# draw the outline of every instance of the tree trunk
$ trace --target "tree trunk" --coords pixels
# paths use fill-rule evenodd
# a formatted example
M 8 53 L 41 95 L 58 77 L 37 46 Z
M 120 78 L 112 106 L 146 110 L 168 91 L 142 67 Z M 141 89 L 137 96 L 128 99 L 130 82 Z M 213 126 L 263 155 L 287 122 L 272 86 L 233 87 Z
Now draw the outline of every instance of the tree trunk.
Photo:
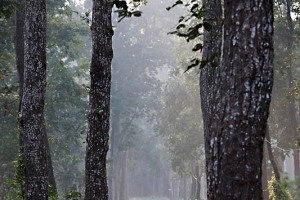
M 128 151 L 126 151 L 122 157 L 123 157 L 122 160 L 123 161 L 121 166 L 120 167 L 121 172 L 120 175 L 120 185 L 119 200 L 127 200 L 129 199 L 128 194 L 128 182 L 127 163 L 128 155 Z
M 19 0 L 18 8 L 16 12 L 16 21 L 15 38 L 15 42 L 16 62 L 18 74 L 19 88 L 19 99 L 20 97 L 19 111 L 20 113 L 21 107 L 21 101 L 23 94 L 23 89 L 24 69 L 24 30 L 25 14 L 25 10 L 24 8 L 25 4 L 25 0 Z
M 287 11 L 286 15 L 288 27 L 288 33 L 287 54 L 288 65 L 287 68 L 288 87 L 289 91 L 293 90 L 295 86 L 295 81 L 293 75 L 292 68 L 293 70 L 292 57 L 293 52 L 294 34 L 294 27 L 291 15 L 291 10 L 292 6 L 290 0 L 286 0 L 286 5 Z M 293 141 L 297 141 L 299 138 L 297 132 L 298 125 L 296 115 L 297 117 L 295 103 L 296 103 L 295 98 L 291 93 L 288 99 L 288 109 L 287 107 L 289 119 L 290 125 L 289 123 L 288 129 L 293 137 Z M 299 152 L 298 150 L 294 150 L 294 173 L 295 179 L 299 178 L 300 173 L 299 158 Z
M 261 167 L 263 156 L 263 146 L 266 130 L 273 79 L 273 1 L 269 0 L 245 1 L 240 0 L 234 1 L 224 0 L 224 39 L 222 61 L 217 72 L 213 92 L 213 97 L 211 103 L 211 111 L 209 133 L 210 134 L 209 149 L 207 160 L 208 199 L 213 200 L 220 199 L 224 200 L 245 199 L 262 199 Z
M 204 30 L 203 50 L 202 55 L 202 60 L 207 60 L 214 54 L 218 55 L 215 60 L 217 62 L 220 64 L 221 51 L 222 39 L 222 27 L 220 24 L 222 17 L 222 11 L 221 0 L 201 0 L 206 7 L 205 11 L 204 21 L 211 24 L 212 29 L 209 31 Z M 209 174 L 213 169 L 209 168 L 213 165 L 209 164 L 212 162 L 210 141 L 211 141 L 210 127 L 211 109 L 212 94 L 216 72 L 217 68 L 213 68 L 209 63 L 200 71 L 200 88 L 201 106 L 203 118 L 204 132 L 205 146 L 206 168 L 207 178 L 210 178 Z M 196 193 L 196 182 L 192 176 L 191 197 L 193 197 Z M 211 181 L 207 179 L 207 185 L 209 189 Z
M 267 150 L 266 146 L 268 145 L 266 141 L 265 143 L 264 148 L 263 160 L 262 167 L 262 182 L 263 198 L 264 200 L 268 200 L 269 199 L 268 184 L 268 177 L 267 160 Z
M 269 158 L 273 169 L 274 174 L 276 181 L 280 181 L 280 175 L 277 164 L 272 151 L 271 142 L 269 130 L 269 127 L 267 127 L 266 132 L 267 147 L 268 151 Z
M 106 157 L 109 146 L 108 144 L 109 134 L 110 101 L 111 75 L 111 63 L 113 55 L 112 44 L 112 36 L 113 34 L 111 18 L 112 6 L 112 2 L 105 0 L 93 0 L 93 9 L 92 24 L 91 28 L 92 32 L 92 60 L 90 70 L 91 83 L 89 97 L 89 103 L 90 109 L 88 119 L 88 124 L 89 128 L 86 141 L 87 141 L 86 154 L 86 169 L 85 184 L 86 188 L 85 195 L 86 200 L 108 200 L 108 192 L 106 168 Z
M 201 180 L 202 172 L 201 174 L 198 167 L 197 180 L 197 184 L 196 197 L 197 199 L 201 199 L 201 195 L 200 197 L 201 193 Z
M 110 147 L 110 155 L 111 161 L 109 170 L 109 199 L 111 200 L 115 200 L 115 184 L 116 178 L 115 180 L 116 175 L 116 171 L 115 169 L 117 160 L 116 156 L 117 150 L 117 141 L 116 136 L 120 135 L 119 134 L 119 113 L 117 112 L 115 113 L 113 113 L 112 120 L 112 125 L 110 142 L 111 146 Z
M 57 191 L 56 183 L 54 175 L 54 171 L 52 163 L 51 153 L 48 138 L 48 136 L 45 123 L 43 125 L 43 139 L 44 145 L 46 149 L 47 160 L 48 168 L 48 173 L 49 183 L 50 189 L 52 194 L 57 197 L 58 194 Z
M 201 177 L 199 165 L 197 165 L 194 169 L 193 175 L 192 178 L 191 193 L 190 198 L 193 199 L 200 199 L 201 191 Z
M 25 28 L 24 41 L 24 77 L 23 94 L 21 102 L 21 113 L 20 126 L 21 140 L 23 145 L 25 172 L 26 199 L 39 200 L 48 199 L 48 174 L 47 151 L 43 141 L 44 135 L 44 101 L 46 85 L 46 53 L 45 49 L 46 45 L 46 4 L 44 0 L 25 0 Z
M 15 44 L 16 64 L 18 74 L 19 92 L 19 105 L 18 112 L 21 113 L 21 108 L 23 92 L 24 72 L 24 33 L 25 13 L 25 2 L 24 0 L 20 0 L 19 2 L 19 6 L 16 12 L 16 16 L 15 21 L 16 19 L 15 25 L 16 23 L 15 36 Z M 24 164 L 24 151 L 23 147 L 22 134 L 21 129 L 19 129 L 19 139 L 20 153 L 21 159 L 20 164 Z M 21 184 L 21 190 L 22 198 L 25 198 L 25 186 L 23 183 L 19 183 Z M 25 169 L 21 168 L 22 173 L 25 174 Z
M 192 177 L 191 186 L 191 190 L 190 199 L 194 199 L 196 195 L 195 196 L 196 192 L 196 181 L 193 173 Z
M 183 200 L 187 200 L 187 178 L 184 174 L 183 179 L 183 191 L 182 192 Z
M 21 110 L 22 99 L 23 93 L 24 71 L 24 28 L 25 12 L 24 8 L 25 4 L 25 0 L 21 0 L 18 5 L 18 9 L 16 12 L 16 23 L 15 40 L 16 62 L 18 74 L 19 90 L 19 113 Z M 56 185 L 53 170 L 51 157 L 49 144 L 47 135 L 46 130 L 45 124 L 43 122 L 43 128 L 44 134 L 43 139 L 47 152 L 48 167 L 49 177 L 49 184 L 51 187 L 53 193 L 57 194 L 57 192 Z M 21 141 L 21 137 L 22 133 L 20 133 L 19 141 L 20 147 L 20 154 L 23 155 L 23 142 Z M 24 158 L 21 159 L 24 160 Z

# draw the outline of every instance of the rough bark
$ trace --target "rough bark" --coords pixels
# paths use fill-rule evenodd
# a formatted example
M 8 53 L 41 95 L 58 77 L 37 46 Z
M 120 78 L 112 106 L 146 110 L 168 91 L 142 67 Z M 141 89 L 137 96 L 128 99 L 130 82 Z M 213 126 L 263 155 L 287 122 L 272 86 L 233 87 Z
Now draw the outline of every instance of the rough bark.
M 86 183 L 85 200 L 108 200 L 108 192 L 106 168 L 106 157 L 109 146 L 108 144 L 109 134 L 110 101 L 111 77 L 111 63 L 113 55 L 112 44 L 112 36 L 113 34 L 111 18 L 112 6 L 112 2 L 107 0 L 93 0 L 93 11 L 91 31 L 92 31 L 92 60 L 90 70 L 91 83 L 90 87 L 89 100 L 90 111 L 88 117 L 88 127 L 86 154 L 86 174 L 85 179 Z
M 16 23 L 15 40 L 16 62 L 17 69 L 18 73 L 19 93 L 19 113 L 21 110 L 21 105 L 23 93 L 24 71 L 24 30 L 25 12 L 24 8 L 25 6 L 25 2 L 26 1 L 22 0 L 18 2 L 18 8 L 16 12 Z M 47 152 L 48 167 L 49 177 L 49 185 L 51 186 L 52 190 L 56 195 L 57 193 L 56 184 L 53 171 L 52 162 L 47 134 L 45 124 L 43 124 L 44 135 L 43 138 L 44 144 L 46 148 Z M 20 133 L 19 141 L 20 147 L 20 155 L 23 156 L 23 143 L 21 140 L 22 136 L 21 138 L 22 133 Z M 24 158 L 21 159 L 24 160 Z
M 214 53 L 218 55 L 215 60 L 217 62 L 220 64 L 221 51 L 222 39 L 222 27 L 220 23 L 222 19 L 222 11 L 221 0 L 203 0 L 203 5 L 206 7 L 205 12 L 204 21 L 209 23 L 213 28 L 209 31 L 204 30 L 203 50 L 202 55 L 202 60 L 208 60 Z M 204 131 L 205 145 L 206 169 L 206 173 L 208 174 L 212 171 L 211 166 L 212 159 L 210 154 L 211 150 L 210 142 L 211 140 L 210 127 L 211 109 L 211 105 L 213 86 L 214 81 L 217 68 L 213 68 L 209 63 L 200 71 L 200 87 L 201 107 L 203 118 Z M 191 195 L 194 196 L 195 194 L 195 184 L 193 181 Z M 207 186 L 209 183 L 208 178 L 207 180 Z
M 21 136 L 20 138 L 23 144 L 25 173 L 25 193 L 26 199 L 37 200 L 48 199 L 48 176 L 47 153 L 43 140 L 44 116 L 44 101 L 46 85 L 46 53 L 45 49 L 46 45 L 46 5 L 45 0 L 26 0 L 25 4 L 24 49 L 24 74 L 23 93 L 21 103 L 21 110 L 20 129 Z
M 208 190 L 208 199 L 212 200 L 223 199 L 221 200 L 248 199 L 262 199 L 261 167 L 263 156 L 263 146 L 266 130 L 273 79 L 273 0 L 267 0 L 246 1 L 238 0 L 234 1 L 224 0 L 224 42 L 222 52 L 222 61 L 215 75 L 215 83 L 211 105 L 212 109 L 211 112 L 209 132 L 210 136 L 207 168 L 210 169 L 207 174 Z

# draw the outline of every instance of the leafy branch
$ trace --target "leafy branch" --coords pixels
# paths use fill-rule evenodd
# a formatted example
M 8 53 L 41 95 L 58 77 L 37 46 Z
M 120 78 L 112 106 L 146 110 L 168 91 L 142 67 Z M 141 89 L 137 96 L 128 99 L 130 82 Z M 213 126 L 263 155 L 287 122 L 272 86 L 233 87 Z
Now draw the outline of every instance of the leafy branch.
M 188 15 L 179 17 L 178 23 L 175 30 L 168 33 L 176 36 L 185 38 L 187 42 L 189 42 L 198 38 L 203 35 L 203 28 L 207 31 L 212 31 L 212 25 L 204 19 L 205 15 L 205 10 L 207 6 L 205 5 L 200 5 L 197 0 L 192 0 L 186 4 L 182 0 L 178 0 L 171 6 L 166 8 L 168 11 L 177 6 L 182 5 L 188 8 Z M 218 55 L 214 53 L 211 57 L 206 60 L 201 60 L 198 58 L 192 58 L 189 63 L 185 71 L 186 72 L 192 68 L 196 67 L 203 68 L 209 63 L 214 67 L 218 67 L 218 63 L 214 60 Z M 197 52 L 197 51 L 202 52 L 203 48 L 203 43 L 199 42 L 192 48 L 192 51 Z

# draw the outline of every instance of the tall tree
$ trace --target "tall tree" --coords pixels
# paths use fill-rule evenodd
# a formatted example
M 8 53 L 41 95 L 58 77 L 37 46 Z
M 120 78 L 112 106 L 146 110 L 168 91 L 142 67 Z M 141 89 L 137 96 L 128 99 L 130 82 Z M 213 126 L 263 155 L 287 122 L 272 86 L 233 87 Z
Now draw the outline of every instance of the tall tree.
M 112 6 L 112 2 L 107 0 L 93 0 L 93 11 L 91 31 L 92 31 L 92 60 L 90 70 L 91 83 L 90 84 L 89 103 L 90 109 L 88 117 L 88 124 L 89 128 L 86 141 L 87 141 L 86 154 L 86 177 L 85 179 L 86 183 L 85 200 L 108 200 L 108 192 L 106 172 L 106 157 L 109 145 L 108 146 L 109 130 L 110 104 L 111 72 L 111 64 L 113 55 L 112 44 L 112 36 L 113 34 L 111 18 Z
M 23 93 L 24 71 L 24 24 L 25 16 L 24 9 L 25 1 L 19 1 L 18 8 L 16 12 L 16 21 L 15 42 L 16 62 L 18 74 L 19 90 L 19 96 L 20 100 L 19 105 L 19 112 L 21 109 L 21 102 Z M 47 158 L 49 170 L 48 169 L 49 175 L 49 183 L 54 193 L 57 193 L 56 189 L 56 185 L 53 171 L 51 155 L 50 154 L 50 149 L 48 139 L 46 132 L 46 127 L 44 127 L 44 133 L 43 139 L 47 152 Z M 22 157 L 23 155 L 23 145 L 22 138 L 21 136 L 19 141 L 20 145 L 20 151 Z M 21 133 L 20 132 L 20 136 L 23 134 Z M 45 124 L 42 125 L 45 126 Z M 24 160 L 23 158 L 22 161 Z
M 207 65 L 202 68 L 200 74 L 200 89 L 201 105 L 203 120 L 204 129 L 205 147 L 206 164 L 207 184 L 208 188 L 212 187 L 209 174 L 213 171 L 212 166 L 212 148 L 210 144 L 212 137 L 210 133 L 210 127 L 212 107 L 211 105 L 212 99 L 212 93 L 214 85 L 215 77 L 219 68 L 213 67 L 209 61 Z M 211 30 L 204 30 L 202 60 L 209 60 L 214 55 L 216 55 L 214 61 L 220 65 L 221 50 L 222 40 L 222 26 L 220 22 L 222 21 L 222 8 L 220 0 L 203 0 L 203 4 L 205 8 L 205 15 L 203 20 L 211 25 Z
M 286 8 L 286 18 L 288 31 L 288 35 L 287 35 L 289 39 L 286 46 L 287 48 L 287 72 L 288 89 L 291 91 L 295 88 L 295 82 L 293 72 L 293 61 L 292 57 L 293 55 L 294 31 L 294 25 L 291 14 L 292 5 L 292 1 L 290 0 L 285 0 Z M 294 142 L 295 141 L 299 140 L 299 137 L 297 133 L 298 124 L 297 123 L 297 117 L 295 105 L 296 102 L 293 94 L 288 95 L 288 102 L 287 111 L 289 114 L 289 125 L 288 130 L 291 134 L 293 138 Z M 299 178 L 300 174 L 299 152 L 297 146 L 293 148 L 294 154 L 293 153 L 294 161 L 294 173 L 295 179 Z
M 209 143 L 211 150 L 207 159 L 209 169 L 211 169 L 207 175 L 208 181 L 208 199 L 262 199 L 261 178 L 261 167 L 263 155 L 263 144 L 265 136 L 273 81 L 273 0 L 244 1 L 240 0 L 236 1 L 225 0 L 224 5 L 224 39 L 222 51 L 222 61 L 216 73 L 211 105 L 211 112 L 209 128 L 210 139 Z
M 45 0 L 26 0 L 25 2 L 24 51 L 24 71 L 23 94 L 21 102 L 21 113 L 20 126 L 22 146 L 25 170 L 25 193 L 26 199 L 42 200 L 48 198 L 48 175 L 47 150 L 44 144 L 44 100 L 46 85 L 46 4 Z

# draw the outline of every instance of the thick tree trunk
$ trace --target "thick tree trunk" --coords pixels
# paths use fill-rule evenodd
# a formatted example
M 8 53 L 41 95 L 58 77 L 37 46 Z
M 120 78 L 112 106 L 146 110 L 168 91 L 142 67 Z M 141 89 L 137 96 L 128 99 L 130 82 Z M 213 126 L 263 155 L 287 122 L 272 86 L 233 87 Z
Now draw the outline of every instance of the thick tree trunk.
M 263 156 L 263 146 L 266 130 L 273 79 L 273 0 L 244 1 L 240 0 L 232 1 L 224 0 L 224 39 L 222 59 L 222 63 L 217 71 L 211 104 L 212 109 L 209 131 L 210 136 L 207 168 L 209 169 L 207 174 L 208 186 L 208 199 L 212 200 L 223 199 L 221 200 L 248 199 L 262 199 L 261 167 Z
M 201 106 L 203 118 L 204 131 L 205 147 L 206 166 L 206 170 L 207 178 L 211 177 L 209 175 L 213 169 L 211 169 L 212 165 L 210 163 L 212 162 L 211 153 L 211 147 L 210 143 L 211 139 L 210 129 L 211 115 L 211 104 L 216 71 L 220 69 L 214 68 L 209 63 L 200 71 L 200 88 Z M 204 30 L 204 38 L 203 45 L 202 60 L 207 60 L 214 54 L 218 55 L 215 60 L 217 62 L 220 64 L 221 51 L 222 39 L 222 28 L 221 24 L 222 16 L 222 11 L 221 0 L 203 0 L 203 5 L 206 5 L 204 21 L 209 23 L 213 28 L 209 31 Z M 196 183 L 193 177 L 192 182 L 191 196 L 195 196 Z M 208 188 L 213 187 L 210 186 L 211 180 L 207 179 L 207 184 Z
M 90 70 L 91 83 L 90 90 L 89 103 L 90 109 L 88 119 L 88 124 L 89 128 L 86 141 L 87 141 L 86 154 L 86 174 L 85 179 L 86 183 L 85 200 L 108 200 L 108 192 L 106 168 L 106 157 L 109 146 L 108 144 L 109 134 L 110 101 L 111 77 L 111 63 L 113 55 L 112 44 L 112 36 L 113 34 L 111 18 L 112 6 L 112 2 L 107 0 L 93 0 L 93 6 L 92 27 L 91 25 L 93 46 L 92 53 L 92 60 Z
M 25 0 L 25 13 L 24 56 L 24 77 L 23 94 L 21 102 L 21 113 L 20 126 L 21 140 L 23 144 L 23 154 L 25 169 L 25 173 L 26 199 L 37 200 L 48 199 L 48 175 L 47 152 L 43 141 L 44 135 L 44 100 L 46 85 L 46 53 L 45 49 L 46 45 L 46 5 L 45 0 Z
M 25 12 L 24 8 L 25 6 L 25 2 L 26 1 L 23 0 L 19 1 L 18 8 L 16 12 L 16 23 L 15 40 L 16 62 L 18 74 L 19 90 L 19 113 L 21 110 L 21 106 L 22 102 L 21 102 L 23 94 L 24 71 L 24 33 Z M 53 193 L 57 194 L 57 192 L 56 185 L 53 170 L 51 157 L 49 144 L 47 135 L 46 130 L 45 124 L 43 124 L 43 128 L 44 134 L 43 139 L 47 152 L 48 167 L 49 177 L 49 184 L 51 187 Z M 21 138 L 22 133 L 20 133 L 19 141 L 20 147 L 20 154 L 23 155 L 23 143 L 21 140 L 22 136 Z M 21 159 L 24 160 L 24 158 Z

